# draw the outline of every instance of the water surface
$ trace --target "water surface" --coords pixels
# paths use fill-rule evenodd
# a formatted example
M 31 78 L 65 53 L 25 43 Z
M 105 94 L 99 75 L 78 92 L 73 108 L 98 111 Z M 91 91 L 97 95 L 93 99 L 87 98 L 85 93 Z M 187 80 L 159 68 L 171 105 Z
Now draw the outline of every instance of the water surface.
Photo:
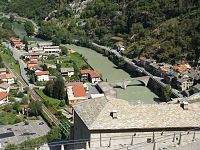
M 128 73 L 121 69 L 120 69 L 110 61 L 108 60 L 109 59 L 101 54 L 100 54 L 95 51 L 90 49 L 77 46 L 73 45 L 66 45 L 67 47 L 72 49 L 83 55 L 87 60 L 88 63 L 96 70 L 102 74 L 103 79 L 108 81 L 112 83 L 112 82 L 116 82 L 123 81 L 123 79 L 128 79 L 133 80 L 132 86 L 128 86 L 126 89 L 126 90 L 119 88 L 115 88 L 115 89 L 117 92 L 117 96 L 118 98 L 127 100 L 131 103 L 148 103 L 146 104 L 156 103 L 156 101 L 158 97 L 146 87 L 142 85 L 139 81 L 134 80 L 131 77 Z

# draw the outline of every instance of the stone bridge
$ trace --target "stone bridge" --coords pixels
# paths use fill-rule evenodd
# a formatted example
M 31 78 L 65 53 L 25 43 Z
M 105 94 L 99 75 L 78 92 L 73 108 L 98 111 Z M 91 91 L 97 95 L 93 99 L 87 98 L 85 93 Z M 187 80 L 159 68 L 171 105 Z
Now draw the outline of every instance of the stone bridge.
M 124 89 L 128 88 L 126 87 L 134 84 L 131 83 L 133 82 L 131 81 L 136 80 L 142 83 L 143 84 L 145 85 L 143 86 L 147 86 L 148 82 L 149 82 L 150 76 L 141 76 L 143 77 L 138 77 L 130 79 L 125 80 L 127 79 L 125 79 L 121 81 L 110 82 L 112 83 L 110 84 L 113 86 L 118 86 Z

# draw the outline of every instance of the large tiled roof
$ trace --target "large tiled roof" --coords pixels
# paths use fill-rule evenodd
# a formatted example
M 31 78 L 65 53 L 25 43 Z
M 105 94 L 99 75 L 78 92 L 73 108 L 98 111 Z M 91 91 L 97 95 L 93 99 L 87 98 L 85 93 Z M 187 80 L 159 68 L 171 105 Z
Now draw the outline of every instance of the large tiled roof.
M 105 98 L 100 98 L 86 101 L 73 105 L 74 109 L 79 116 L 90 130 L 101 130 L 108 129 L 106 130 L 121 129 L 126 129 L 159 128 L 166 128 L 187 127 L 199 127 L 200 123 L 200 106 L 189 104 L 189 110 L 183 110 L 179 104 L 146 104 L 130 105 L 127 101 L 113 98 L 109 98 L 109 100 Z M 109 114 L 114 111 L 118 112 L 117 113 L 117 119 L 113 119 Z
M 76 112 L 88 128 L 90 128 L 95 121 L 98 116 L 107 103 L 107 99 L 103 98 L 97 98 L 99 99 L 92 100 L 92 99 L 81 102 L 73 105 L 73 107 Z

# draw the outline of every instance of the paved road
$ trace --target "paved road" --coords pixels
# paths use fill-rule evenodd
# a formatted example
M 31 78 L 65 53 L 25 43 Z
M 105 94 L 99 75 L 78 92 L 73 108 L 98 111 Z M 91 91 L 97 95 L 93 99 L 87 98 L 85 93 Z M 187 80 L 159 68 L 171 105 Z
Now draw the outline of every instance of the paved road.
M 26 63 L 22 60 L 19 58 L 26 53 L 25 51 L 16 49 L 17 48 L 12 47 L 9 43 L 3 42 L 3 45 L 13 53 L 13 55 L 14 59 L 18 61 L 20 66 L 21 74 L 21 75 L 25 81 L 29 86 L 30 87 L 34 86 L 30 83 L 29 84 L 29 79 L 26 74 L 27 74 L 27 71 L 24 69 L 27 67 Z
M 144 73 L 146 75 L 151 77 L 152 79 L 163 87 L 166 85 L 159 79 L 158 78 L 160 77 L 156 77 L 154 76 L 143 68 L 143 67 L 138 66 L 134 63 L 131 61 L 133 60 L 123 56 L 117 52 L 117 51 L 105 46 L 100 45 L 93 42 L 92 44 L 95 46 L 96 46 L 105 50 L 109 52 L 111 52 L 117 56 L 119 58 L 123 58 L 126 63 L 132 66 L 138 71 Z M 174 89 L 172 89 L 172 93 L 177 97 L 179 97 L 177 98 L 184 97 L 179 93 L 180 92 Z

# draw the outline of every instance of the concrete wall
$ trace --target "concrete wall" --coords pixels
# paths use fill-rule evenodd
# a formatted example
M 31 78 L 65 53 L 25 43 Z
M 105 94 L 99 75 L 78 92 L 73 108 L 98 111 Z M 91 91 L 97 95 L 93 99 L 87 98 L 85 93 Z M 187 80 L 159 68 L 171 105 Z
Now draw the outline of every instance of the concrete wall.
M 163 131 L 147 132 L 149 131 L 143 132 L 114 132 L 114 131 L 110 133 L 108 132 L 91 133 L 90 149 L 92 150 L 101 149 L 112 149 L 117 148 L 130 146 L 134 149 L 140 149 L 138 150 L 146 149 L 153 150 L 153 141 L 155 140 L 157 144 L 157 148 L 162 148 L 174 145 L 181 145 L 192 142 L 194 136 L 194 132 L 193 131 L 189 132 L 181 131 L 181 141 L 180 138 L 180 131 Z M 200 132 L 195 132 L 195 138 L 200 138 Z
M 74 140 L 79 140 L 84 139 L 83 142 L 89 140 L 90 138 L 90 132 L 86 126 L 80 118 L 76 113 L 74 110 Z M 74 145 L 76 149 L 84 148 L 86 147 L 85 143 L 81 143 Z

